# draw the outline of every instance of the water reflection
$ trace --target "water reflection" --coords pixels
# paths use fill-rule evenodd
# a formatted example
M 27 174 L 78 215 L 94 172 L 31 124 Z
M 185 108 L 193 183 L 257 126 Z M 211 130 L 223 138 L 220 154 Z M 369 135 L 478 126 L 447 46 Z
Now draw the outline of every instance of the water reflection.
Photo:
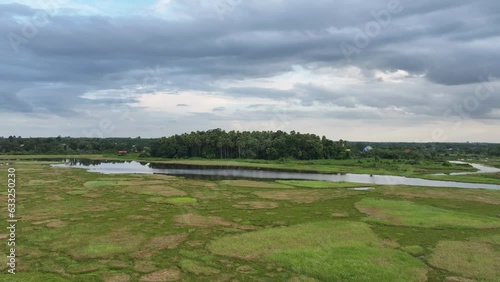
M 105 174 L 128 173 L 156 174 L 179 175 L 212 179 L 216 180 L 227 179 L 239 179 L 243 178 L 254 179 L 280 179 L 303 180 L 318 180 L 338 182 L 340 181 L 370 184 L 391 185 L 408 185 L 432 187 L 478 188 L 500 190 L 500 185 L 488 184 L 467 183 L 447 181 L 441 181 L 402 177 L 401 176 L 359 174 L 341 173 L 343 174 L 328 174 L 294 171 L 287 171 L 244 167 L 222 166 L 197 166 L 189 165 L 141 163 L 134 161 L 125 162 L 117 161 L 104 161 L 77 159 L 71 159 L 62 164 L 52 165 L 58 167 L 63 167 L 84 168 L 91 172 L 96 172 Z

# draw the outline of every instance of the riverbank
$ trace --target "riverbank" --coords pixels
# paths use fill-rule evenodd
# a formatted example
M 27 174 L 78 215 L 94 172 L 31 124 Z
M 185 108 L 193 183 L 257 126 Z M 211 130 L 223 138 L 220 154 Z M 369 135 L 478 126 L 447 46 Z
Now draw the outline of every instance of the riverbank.
M 500 184 L 500 174 L 496 173 L 490 174 L 448 175 L 449 173 L 464 172 L 476 172 L 477 170 L 470 165 L 464 164 L 449 163 L 445 161 L 420 161 L 416 162 L 408 160 L 379 160 L 367 158 L 359 159 L 337 160 L 309 160 L 305 161 L 297 160 L 276 160 L 278 161 L 233 159 L 229 160 L 221 159 L 210 160 L 206 159 L 186 159 L 182 160 L 176 159 L 147 158 L 141 157 L 137 154 L 130 154 L 126 155 L 0 155 L 0 160 L 5 159 L 22 159 L 26 160 L 35 159 L 41 160 L 46 159 L 79 159 L 102 160 L 133 161 L 167 164 L 198 165 L 205 166 L 218 166 L 260 168 L 279 170 L 326 173 L 345 173 L 401 176 L 434 180 L 452 181 L 491 184 Z M 438 176 L 432 174 L 445 174 Z

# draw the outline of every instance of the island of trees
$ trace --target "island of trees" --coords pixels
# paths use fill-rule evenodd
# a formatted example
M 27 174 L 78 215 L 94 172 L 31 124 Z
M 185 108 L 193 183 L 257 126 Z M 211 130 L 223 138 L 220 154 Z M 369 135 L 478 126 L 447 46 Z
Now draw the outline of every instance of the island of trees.
M 273 131 L 246 131 L 242 132 L 236 131 L 231 131 L 227 132 L 219 129 L 204 131 L 199 131 L 168 137 L 161 138 L 158 142 L 153 144 L 151 155 L 155 157 L 172 158 L 207 158 L 212 159 L 216 158 L 225 159 L 239 158 L 248 159 L 257 159 L 276 160 L 281 158 L 286 159 L 308 160 L 315 159 L 345 159 L 350 157 L 351 151 L 343 140 L 335 142 L 326 138 L 325 136 L 321 137 L 313 134 L 303 134 L 293 131 L 289 133 L 281 131 L 271 132 Z

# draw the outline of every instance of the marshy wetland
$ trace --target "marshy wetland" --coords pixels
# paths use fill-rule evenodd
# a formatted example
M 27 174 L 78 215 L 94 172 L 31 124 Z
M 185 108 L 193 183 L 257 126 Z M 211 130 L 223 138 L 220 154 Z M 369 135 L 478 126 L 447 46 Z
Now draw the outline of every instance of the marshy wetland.
M 337 281 L 500 281 L 500 190 L 466 189 L 404 185 L 370 185 L 373 189 L 354 190 L 368 187 L 362 183 L 288 179 L 206 179 L 175 175 L 118 173 L 105 174 L 54 166 L 52 161 L 9 160 L 9 165 L 17 169 L 18 263 L 16 275 L 0 275 L 0 281 Z M 441 180 L 453 177 L 479 183 L 500 184 L 500 174 L 429 176 Z M 1 169 L 1 179 L 7 179 L 7 169 Z M 6 204 L 6 194 L 2 192 L 2 205 Z M 0 236 L 5 239 L 7 234 L 0 231 Z M 432 172 L 440 173 L 437 166 Z

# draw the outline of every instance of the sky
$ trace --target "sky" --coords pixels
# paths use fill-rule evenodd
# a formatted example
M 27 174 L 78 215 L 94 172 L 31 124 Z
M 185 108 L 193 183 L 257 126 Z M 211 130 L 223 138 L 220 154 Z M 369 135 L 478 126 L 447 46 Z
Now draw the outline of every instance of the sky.
M 29 0 L 13 2 L 0 0 L 0 121 L 0 136 L 155 137 L 216 128 L 245 131 L 262 130 L 308 132 L 336 140 L 365 141 L 449 142 L 500 142 L 500 2 L 495 0 L 419 0 L 286 0 L 175 0 L 123 1 Z

